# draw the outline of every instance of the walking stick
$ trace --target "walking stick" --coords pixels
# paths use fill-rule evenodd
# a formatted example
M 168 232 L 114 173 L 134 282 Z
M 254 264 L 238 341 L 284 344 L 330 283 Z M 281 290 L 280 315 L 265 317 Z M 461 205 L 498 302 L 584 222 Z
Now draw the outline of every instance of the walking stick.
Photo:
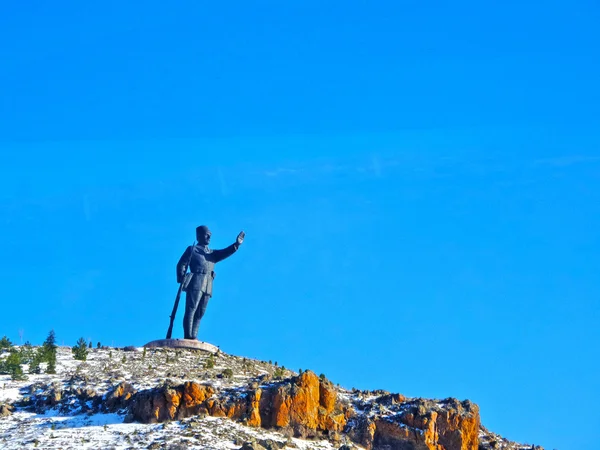
M 180 283 L 175 300 L 174 306 L 170 318 L 170 324 L 166 335 L 166 339 L 171 339 L 174 321 L 180 299 L 181 294 L 186 278 L 185 273 Z M 186 268 L 186 272 L 190 265 L 195 245 L 195 241 L 194 241 L 191 248 L 190 255 Z

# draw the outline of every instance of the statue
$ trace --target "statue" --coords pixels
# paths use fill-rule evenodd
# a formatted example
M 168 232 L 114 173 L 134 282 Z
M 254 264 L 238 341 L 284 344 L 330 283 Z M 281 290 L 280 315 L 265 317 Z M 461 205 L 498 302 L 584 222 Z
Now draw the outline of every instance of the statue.
M 240 232 L 233 244 L 223 249 L 213 250 L 208 247 L 211 237 L 211 233 L 207 226 L 202 225 L 196 228 L 197 245 L 187 247 L 177 264 L 177 281 L 186 293 L 186 307 L 183 321 L 184 339 L 197 339 L 200 322 L 205 312 L 212 293 L 213 280 L 215 276 L 214 268 L 215 264 L 227 258 L 237 251 L 239 247 L 243 242 L 245 235 L 244 231 Z M 190 273 L 186 274 L 189 265 Z

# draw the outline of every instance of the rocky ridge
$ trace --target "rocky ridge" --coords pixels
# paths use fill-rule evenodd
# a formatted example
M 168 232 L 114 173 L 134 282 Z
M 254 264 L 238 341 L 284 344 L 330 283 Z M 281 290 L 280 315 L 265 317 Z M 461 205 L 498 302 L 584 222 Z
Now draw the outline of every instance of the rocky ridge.
M 346 448 L 417 450 L 543 450 L 539 447 L 511 442 L 487 430 L 481 425 L 478 406 L 467 400 L 408 398 L 400 394 L 383 391 L 365 391 L 345 389 L 310 371 L 298 373 L 270 363 L 220 353 L 214 356 L 199 351 L 164 349 L 93 349 L 85 362 L 74 360 L 69 348 L 58 348 L 57 375 L 29 375 L 26 381 L 13 381 L 3 378 L 4 389 L 0 393 L 0 441 L 5 448 L 21 448 L 41 445 L 45 448 L 252 448 L 256 450 L 282 448 Z M 81 431 L 81 441 L 74 445 L 73 435 L 80 436 L 76 431 Z

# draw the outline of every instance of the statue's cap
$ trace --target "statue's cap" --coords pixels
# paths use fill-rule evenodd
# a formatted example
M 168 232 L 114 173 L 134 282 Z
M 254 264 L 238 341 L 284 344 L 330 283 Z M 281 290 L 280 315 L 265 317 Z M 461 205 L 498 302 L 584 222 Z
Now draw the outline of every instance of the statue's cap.
M 208 227 L 205 225 L 201 225 L 196 228 L 196 233 L 205 233 L 210 231 Z

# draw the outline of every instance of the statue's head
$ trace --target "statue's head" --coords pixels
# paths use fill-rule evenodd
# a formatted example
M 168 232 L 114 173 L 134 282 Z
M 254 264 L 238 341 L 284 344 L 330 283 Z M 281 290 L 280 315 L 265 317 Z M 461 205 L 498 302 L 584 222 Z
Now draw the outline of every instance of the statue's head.
M 196 239 L 200 245 L 208 245 L 211 237 L 211 233 L 208 227 L 204 225 L 203 225 L 196 228 Z

